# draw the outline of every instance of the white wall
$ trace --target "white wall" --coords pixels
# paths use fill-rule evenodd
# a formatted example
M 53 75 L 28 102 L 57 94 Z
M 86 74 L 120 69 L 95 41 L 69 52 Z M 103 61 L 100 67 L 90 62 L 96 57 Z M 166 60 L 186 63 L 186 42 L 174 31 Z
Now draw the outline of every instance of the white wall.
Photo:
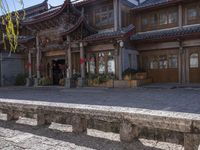
M 7 85 L 14 85 L 15 83 L 16 76 L 19 74 L 24 74 L 24 60 L 22 56 L 17 54 L 13 54 L 9 55 L 9 53 L 3 53 L 2 56 L 3 60 L 1 61 L 2 65 L 0 66 L 2 66 L 1 71 L 2 71 L 0 75 L 2 79 L 2 85 L 6 86 Z

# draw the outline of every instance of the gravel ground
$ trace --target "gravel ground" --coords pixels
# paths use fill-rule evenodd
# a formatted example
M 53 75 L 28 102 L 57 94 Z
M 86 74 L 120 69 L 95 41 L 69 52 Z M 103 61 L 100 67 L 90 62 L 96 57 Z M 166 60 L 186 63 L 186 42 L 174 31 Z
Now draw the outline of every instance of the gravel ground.
M 119 140 L 119 134 L 107 133 L 95 130 L 88 130 L 88 135 L 76 135 L 71 132 L 71 126 L 64 125 L 53 123 L 49 128 L 41 127 L 35 127 L 36 121 L 32 119 L 22 118 L 16 123 L 4 121 L 6 116 L 0 115 L 2 120 L 0 122 L 0 149 L 3 150 L 183 150 L 183 146 L 168 143 L 152 141 L 143 139 L 140 139 L 130 144 L 122 143 Z

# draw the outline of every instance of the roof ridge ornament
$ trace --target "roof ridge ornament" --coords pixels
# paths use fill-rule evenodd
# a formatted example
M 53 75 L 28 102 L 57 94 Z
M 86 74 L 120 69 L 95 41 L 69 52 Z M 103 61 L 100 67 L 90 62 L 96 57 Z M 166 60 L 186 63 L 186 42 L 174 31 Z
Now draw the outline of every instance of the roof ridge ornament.
M 48 3 L 48 0 L 44 0 L 43 4 L 44 3 Z

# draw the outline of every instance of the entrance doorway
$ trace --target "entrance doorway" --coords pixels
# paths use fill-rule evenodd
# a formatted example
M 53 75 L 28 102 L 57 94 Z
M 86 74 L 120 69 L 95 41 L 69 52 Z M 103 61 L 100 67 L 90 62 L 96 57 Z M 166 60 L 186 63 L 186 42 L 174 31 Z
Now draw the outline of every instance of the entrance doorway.
M 189 53 L 189 77 L 190 83 L 200 83 L 200 53 L 198 48 L 194 49 L 191 49 Z
M 64 78 L 65 74 L 65 60 L 64 59 L 61 59 L 57 60 L 53 60 L 52 63 L 53 68 L 52 66 L 53 81 L 53 85 L 59 85 L 59 81 Z

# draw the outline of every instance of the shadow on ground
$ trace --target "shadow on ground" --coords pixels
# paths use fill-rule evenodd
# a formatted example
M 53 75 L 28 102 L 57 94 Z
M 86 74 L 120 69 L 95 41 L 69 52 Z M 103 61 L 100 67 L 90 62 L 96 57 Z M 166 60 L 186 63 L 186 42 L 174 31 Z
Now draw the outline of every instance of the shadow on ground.
M 66 142 L 75 144 L 75 145 L 98 150 L 123 150 L 161 150 L 161 149 L 149 147 L 144 145 L 139 141 L 136 141 L 130 144 L 126 143 L 123 143 L 119 141 L 115 141 L 104 138 L 95 137 L 88 135 L 80 135 L 74 134 L 70 132 L 63 132 L 58 130 L 52 129 L 45 127 L 37 127 L 29 125 L 23 124 L 19 124 L 11 122 L 0 120 L 0 126 L 1 128 L 20 131 L 24 133 L 30 133 L 36 136 L 40 136 Z

